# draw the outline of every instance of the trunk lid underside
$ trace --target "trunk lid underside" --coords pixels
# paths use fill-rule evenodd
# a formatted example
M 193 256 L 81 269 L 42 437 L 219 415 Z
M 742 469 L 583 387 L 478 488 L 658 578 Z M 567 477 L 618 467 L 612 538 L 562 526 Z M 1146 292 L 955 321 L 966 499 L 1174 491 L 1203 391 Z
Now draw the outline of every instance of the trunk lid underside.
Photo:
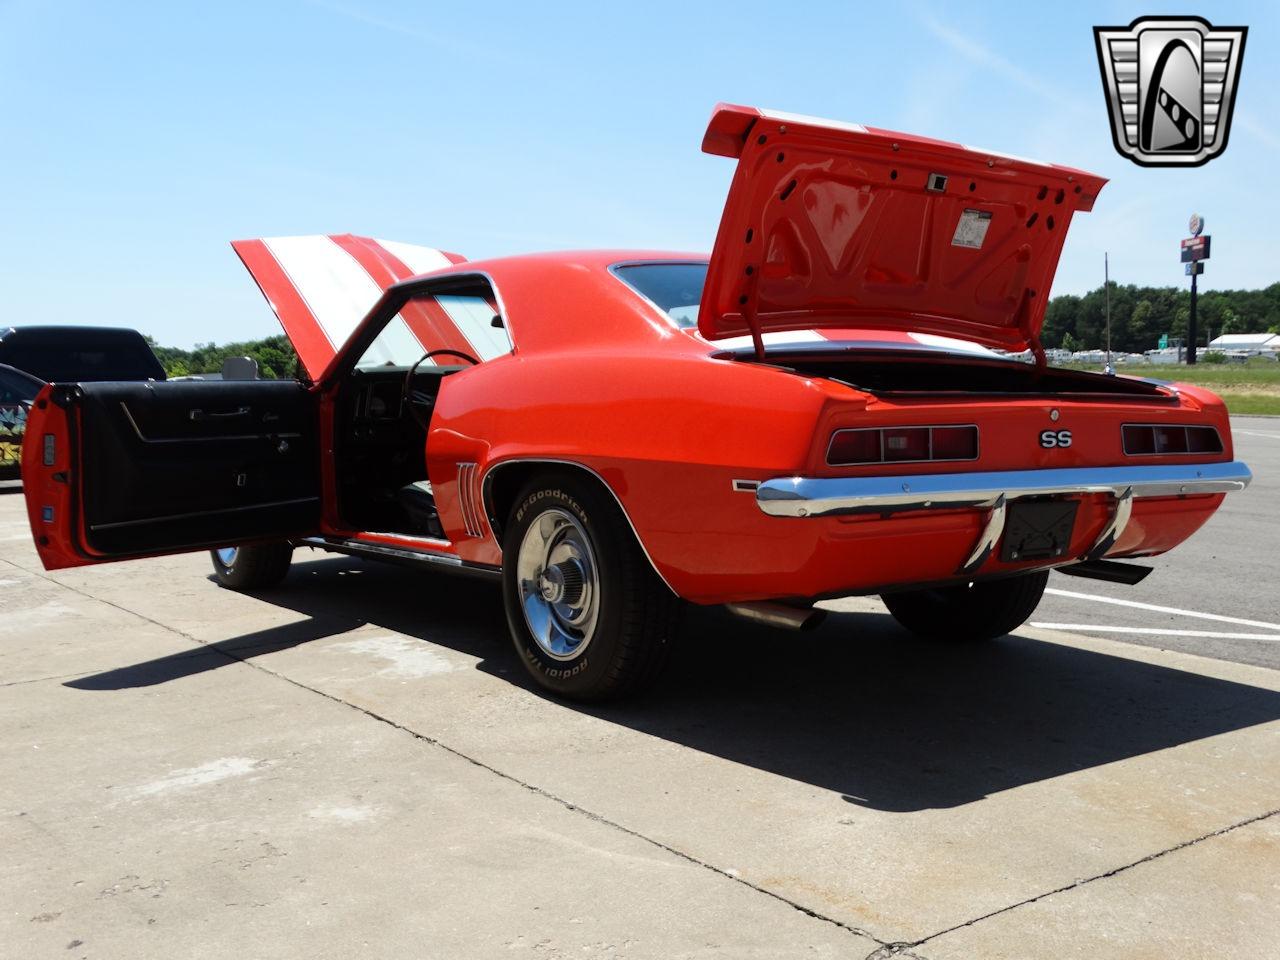
M 1039 349 L 1039 337 L 1048 293 L 1072 214 L 1089 210 L 1106 180 L 1082 171 L 882 130 L 721 104 L 711 119 L 702 149 L 739 159 L 712 255 L 699 316 L 699 329 L 708 340 L 773 331 L 852 326 L 939 334 L 1010 350 Z

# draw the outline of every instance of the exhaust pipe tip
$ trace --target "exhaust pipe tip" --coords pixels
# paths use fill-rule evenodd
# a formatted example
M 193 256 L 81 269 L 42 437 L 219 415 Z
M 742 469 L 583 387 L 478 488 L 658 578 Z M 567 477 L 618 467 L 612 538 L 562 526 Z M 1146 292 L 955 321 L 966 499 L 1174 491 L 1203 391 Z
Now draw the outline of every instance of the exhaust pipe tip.
M 795 607 L 779 603 L 759 601 L 724 605 L 729 612 L 743 619 L 772 626 L 795 631 L 806 631 L 814 629 L 825 620 L 828 611 L 811 607 Z

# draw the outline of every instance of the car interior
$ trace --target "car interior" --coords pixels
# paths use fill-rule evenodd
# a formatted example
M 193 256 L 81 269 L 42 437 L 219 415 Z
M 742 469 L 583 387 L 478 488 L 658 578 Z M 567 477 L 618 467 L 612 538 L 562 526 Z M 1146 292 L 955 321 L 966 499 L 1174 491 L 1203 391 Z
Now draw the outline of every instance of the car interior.
M 314 394 L 295 380 L 248 380 L 244 381 L 87 382 L 56 387 L 78 398 L 80 418 L 71 422 L 69 443 L 80 448 L 84 538 L 88 548 L 105 555 L 123 556 L 227 541 L 290 537 L 316 530 L 320 519 L 320 454 Z M 369 331 L 366 346 L 337 384 L 334 447 L 339 512 L 353 529 L 426 538 L 444 538 L 425 464 L 425 443 L 431 416 L 445 379 L 511 348 L 487 285 L 471 279 L 469 288 L 453 284 L 445 292 L 412 298 L 377 331 Z
M 491 290 L 484 280 L 468 279 L 428 297 L 415 297 L 384 327 L 343 380 L 336 398 L 335 464 L 339 510 L 345 522 L 354 529 L 444 540 L 425 460 L 426 437 L 434 405 L 446 378 L 511 347 Z M 426 351 L 423 344 L 440 345 Z
M 335 451 L 339 508 L 344 520 L 355 529 L 444 539 L 424 461 L 427 423 L 445 377 L 465 369 L 464 365 L 425 366 L 414 373 L 409 397 L 405 394 L 406 368 L 355 369 L 341 387 L 337 401 L 338 418 Z

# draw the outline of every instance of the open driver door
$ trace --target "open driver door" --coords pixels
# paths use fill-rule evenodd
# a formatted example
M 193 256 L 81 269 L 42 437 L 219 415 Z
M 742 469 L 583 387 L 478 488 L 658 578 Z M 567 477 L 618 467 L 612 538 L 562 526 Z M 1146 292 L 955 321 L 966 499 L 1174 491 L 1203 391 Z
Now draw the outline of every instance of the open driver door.
M 30 522 L 40 558 L 47 569 L 313 535 L 321 531 L 321 447 L 318 440 L 320 395 L 315 388 L 293 381 L 50 383 L 38 396 L 29 414 L 23 451 L 23 480 Z M 389 286 L 411 276 L 448 267 L 464 258 L 432 248 L 345 234 L 236 241 L 232 245 L 267 298 L 312 380 L 320 375 Z
M 315 392 L 294 381 L 189 382 L 105 382 L 45 386 L 31 408 L 23 450 L 23 483 L 33 535 L 43 566 L 51 569 L 259 541 L 288 539 L 318 532 L 320 517 L 320 476 Z

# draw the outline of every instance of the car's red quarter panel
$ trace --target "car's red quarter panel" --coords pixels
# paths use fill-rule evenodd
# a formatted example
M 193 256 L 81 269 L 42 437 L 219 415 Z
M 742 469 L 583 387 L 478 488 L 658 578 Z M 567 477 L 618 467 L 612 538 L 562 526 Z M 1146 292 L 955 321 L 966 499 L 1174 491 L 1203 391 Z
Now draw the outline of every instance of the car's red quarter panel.
M 544 459 L 577 462 L 599 473 L 617 495 L 662 573 L 674 563 L 664 544 L 659 557 L 649 540 L 668 528 L 683 531 L 682 551 L 707 528 L 708 513 L 723 509 L 735 477 L 791 474 L 806 460 L 823 393 L 803 380 L 779 377 L 762 368 L 745 369 L 703 357 L 656 353 L 619 357 L 566 353 L 526 359 L 516 355 L 492 361 L 441 391 L 428 447 L 431 472 L 446 529 L 461 520 L 456 505 L 457 462 L 479 462 L 485 470 L 507 461 Z M 471 556 L 460 541 L 458 553 L 466 559 L 495 562 L 478 541 Z

